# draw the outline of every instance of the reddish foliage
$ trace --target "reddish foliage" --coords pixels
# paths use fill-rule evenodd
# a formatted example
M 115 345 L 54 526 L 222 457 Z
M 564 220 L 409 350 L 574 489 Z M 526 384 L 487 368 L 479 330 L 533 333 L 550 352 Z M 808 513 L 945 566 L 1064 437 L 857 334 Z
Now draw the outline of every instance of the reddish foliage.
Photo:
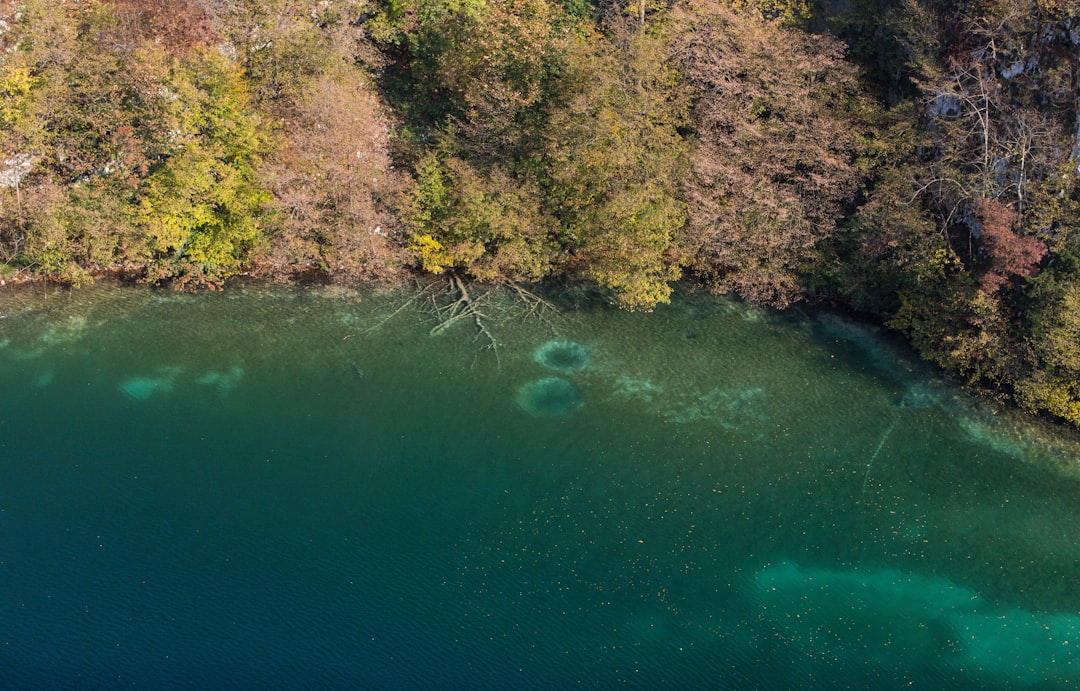
M 1037 271 L 1040 263 L 1047 253 L 1047 247 L 1038 239 L 1017 235 L 1013 230 L 1019 220 L 1019 215 L 996 200 L 983 198 L 979 201 L 976 208 L 976 214 L 981 224 L 981 241 L 991 265 L 979 279 L 980 289 L 987 294 L 994 293 L 1013 276 L 1033 276 Z
M 181 54 L 194 47 L 208 42 L 214 37 L 209 19 L 202 7 L 193 0 L 111 0 L 123 28 L 133 35 L 153 40 L 163 45 L 173 54 Z
M 801 294 L 799 274 L 815 261 L 815 247 L 835 232 L 837 221 L 856 194 L 864 173 L 857 167 L 861 102 L 855 68 L 843 60 L 844 46 L 826 36 L 782 29 L 776 24 L 730 12 L 720 3 L 701 0 L 674 15 L 688 25 L 673 47 L 686 80 L 699 93 L 692 114 L 698 137 L 692 159 L 693 171 L 686 186 L 691 242 L 697 245 L 694 269 L 711 280 L 718 290 L 732 290 L 752 301 L 784 307 Z

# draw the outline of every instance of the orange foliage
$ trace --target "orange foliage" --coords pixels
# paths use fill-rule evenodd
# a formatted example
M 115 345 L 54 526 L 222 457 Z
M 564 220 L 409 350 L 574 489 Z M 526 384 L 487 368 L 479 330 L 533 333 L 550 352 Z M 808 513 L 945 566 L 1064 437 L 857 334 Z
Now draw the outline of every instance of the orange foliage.
M 1002 287 L 1011 276 L 1034 276 L 1040 263 L 1047 253 L 1047 247 L 1037 239 L 1018 235 L 1013 231 L 1020 219 L 1019 215 L 998 201 L 984 198 L 977 203 L 976 214 L 981 226 L 981 241 L 991 265 L 979 278 L 980 289 L 987 294 L 992 294 Z

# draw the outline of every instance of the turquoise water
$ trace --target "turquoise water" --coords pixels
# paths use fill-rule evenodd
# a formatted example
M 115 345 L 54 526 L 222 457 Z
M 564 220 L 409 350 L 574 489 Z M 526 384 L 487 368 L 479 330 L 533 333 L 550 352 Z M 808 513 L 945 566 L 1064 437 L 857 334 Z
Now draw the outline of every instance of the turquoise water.
M 86 688 L 258 687 L 517 688 L 611 687 L 740 688 L 924 687 L 1066 688 L 1080 683 L 1080 443 L 969 400 L 873 329 L 827 313 L 778 315 L 703 295 L 684 297 L 650 315 L 621 313 L 578 296 L 538 315 L 504 294 L 480 298 L 496 348 L 466 319 L 439 330 L 429 295 L 248 287 L 195 296 L 107 286 L 74 292 L 0 292 L 0 686 Z

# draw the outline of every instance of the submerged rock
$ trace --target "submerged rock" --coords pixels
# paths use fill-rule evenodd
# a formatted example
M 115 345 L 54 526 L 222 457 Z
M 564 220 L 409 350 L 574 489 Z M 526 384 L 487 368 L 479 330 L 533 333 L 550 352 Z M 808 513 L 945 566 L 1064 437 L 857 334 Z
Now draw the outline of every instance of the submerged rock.
M 549 377 L 527 383 L 518 389 L 516 396 L 517 405 L 532 415 L 558 415 L 565 414 L 574 410 L 581 406 L 583 402 L 583 394 L 577 387 L 567 380 L 557 377 Z
M 534 351 L 533 358 L 536 362 L 550 369 L 558 371 L 572 371 L 582 369 L 589 362 L 590 354 L 586 347 L 578 343 L 571 341 L 552 340 L 542 345 Z

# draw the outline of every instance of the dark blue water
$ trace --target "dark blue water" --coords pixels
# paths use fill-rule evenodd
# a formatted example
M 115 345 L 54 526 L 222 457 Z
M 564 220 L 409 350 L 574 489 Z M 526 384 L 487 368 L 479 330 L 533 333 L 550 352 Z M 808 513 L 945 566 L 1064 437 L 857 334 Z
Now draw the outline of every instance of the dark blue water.
M 11 292 L 0 299 L 0 686 L 88 688 L 256 687 L 513 688 L 611 687 L 738 688 L 924 687 L 1067 688 L 1080 683 L 1080 460 L 1075 439 L 985 408 L 939 380 L 876 331 L 830 315 L 775 315 L 714 298 L 687 297 L 650 315 L 625 314 L 594 303 L 565 301 L 539 315 L 508 295 L 481 298 L 496 348 L 466 319 L 440 330 L 428 296 L 408 303 L 411 294 L 248 288 L 195 296 L 103 287 L 74 293 Z

